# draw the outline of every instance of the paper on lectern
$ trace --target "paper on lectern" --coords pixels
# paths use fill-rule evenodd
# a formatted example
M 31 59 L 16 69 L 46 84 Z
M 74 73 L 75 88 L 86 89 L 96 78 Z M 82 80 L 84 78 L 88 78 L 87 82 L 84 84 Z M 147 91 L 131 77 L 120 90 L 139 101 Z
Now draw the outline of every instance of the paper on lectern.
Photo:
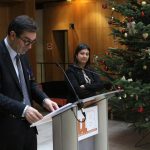
M 44 116 L 43 119 L 40 120 L 30 125 L 30 127 L 32 127 L 44 124 L 44 123 L 51 122 L 52 121 L 52 117 L 58 114 L 63 110 L 65 110 L 71 106 L 72 104 L 73 103 L 69 103 L 67 104 L 52 112 Z

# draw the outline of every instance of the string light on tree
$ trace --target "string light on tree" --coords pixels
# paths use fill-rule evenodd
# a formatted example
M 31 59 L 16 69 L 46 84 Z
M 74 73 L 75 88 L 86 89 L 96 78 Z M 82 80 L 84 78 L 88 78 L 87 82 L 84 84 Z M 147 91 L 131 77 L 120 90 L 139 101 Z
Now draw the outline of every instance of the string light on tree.
M 149 118 L 145 118 L 145 121 L 148 122 L 149 122 Z
M 112 11 L 115 11 L 115 9 L 116 8 L 112 7 Z
M 146 32 L 147 33 L 143 33 L 142 35 L 145 40 L 148 38 L 149 34 Z
M 120 31 L 124 34 L 126 31 L 126 29 L 124 28 Z
M 124 33 L 124 37 L 126 37 L 127 39 L 128 35 L 127 33 L 126 33 Z
M 127 98 L 127 94 L 126 93 L 122 96 L 125 98 Z
M 138 102 L 139 97 L 138 99 L 138 95 L 135 95 L 136 102 L 137 100 Z
M 143 68 L 143 70 L 147 70 L 147 65 L 144 65 Z
M 145 1 L 143 1 L 141 2 L 142 6 L 146 5 L 148 3 Z

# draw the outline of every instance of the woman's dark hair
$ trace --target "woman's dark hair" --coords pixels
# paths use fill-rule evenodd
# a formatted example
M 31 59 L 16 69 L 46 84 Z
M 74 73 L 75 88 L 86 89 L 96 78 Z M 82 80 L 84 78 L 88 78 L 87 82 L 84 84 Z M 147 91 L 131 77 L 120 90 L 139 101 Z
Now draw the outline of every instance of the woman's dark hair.
M 86 66 L 90 64 L 90 48 L 87 44 L 81 43 L 76 47 L 74 55 L 74 63 L 77 64 L 78 64 L 78 61 L 76 57 L 81 50 L 85 49 L 89 50 L 89 60 L 87 62 Z
M 28 16 L 24 15 L 20 15 L 22 16 L 18 16 L 12 20 L 8 27 L 8 35 L 10 35 L 10 32 L 13 31 L 16 33 L 16 36 L 20 37 L 20 35 L 24 32 L 36 32 L 37 30 L 37 26 L 34 20 Z

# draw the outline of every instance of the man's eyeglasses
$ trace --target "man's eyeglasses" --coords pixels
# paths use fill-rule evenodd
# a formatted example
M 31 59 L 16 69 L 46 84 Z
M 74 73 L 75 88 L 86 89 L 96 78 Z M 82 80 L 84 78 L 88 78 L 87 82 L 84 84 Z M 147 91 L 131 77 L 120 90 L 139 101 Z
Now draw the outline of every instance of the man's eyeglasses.
M 37 41 L 36 40 L 30 41 L 32 40 L 26 39 L 24 39 L 20 37 L 17 37 L 23 41 L 25 46 L 28 46 L 33 44 Z

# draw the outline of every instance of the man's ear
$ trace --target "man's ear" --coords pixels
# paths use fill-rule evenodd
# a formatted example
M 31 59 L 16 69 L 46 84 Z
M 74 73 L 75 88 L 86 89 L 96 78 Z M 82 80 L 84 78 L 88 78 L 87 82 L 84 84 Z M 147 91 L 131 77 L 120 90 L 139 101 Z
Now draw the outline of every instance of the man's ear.
M 11 40 L 14 40 L 16 37 L 16 33 L 14 31 L 10 31 L 9 38 L 10 36 Z

